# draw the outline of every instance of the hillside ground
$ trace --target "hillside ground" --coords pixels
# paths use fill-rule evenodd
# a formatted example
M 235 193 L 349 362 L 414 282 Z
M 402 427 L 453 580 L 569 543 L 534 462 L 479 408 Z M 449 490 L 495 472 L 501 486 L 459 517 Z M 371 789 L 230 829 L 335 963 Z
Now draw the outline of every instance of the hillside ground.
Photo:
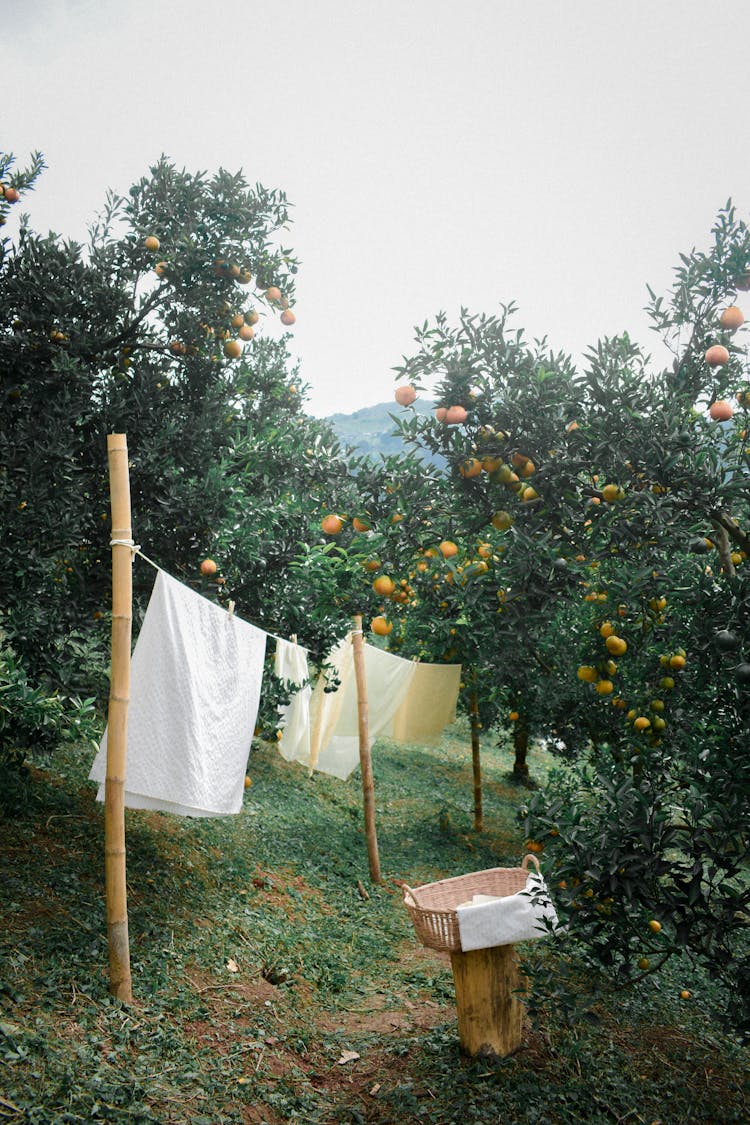
M 525 792 L 509 784 L 510 752 L 490 741 L 483 752 L 486 831 L 474 833 L 468 732 L 459 722 L 435 749 L 378 742 L 373 752 L 382 886 L 369 884 L 359 770 L 345 783 L 284 762 L 270 744 L 253 750 L 249 767 L 252 778 L 241 816 L 195 821 L 149 812 L 127 812 L 129 926 L 135 1002 L 128 1008 L 109 997 L 103 898 L 103 812 L 86 777 L 93 752 L 81 746 L 32 772 L 25 802 L 0 823 L 0 1125 L 112 1122 L 208 1125 L 302 1122 L 318 1125 L 418 1122 L 452 1125 L 579 1122 L 724 1125 L 750 1120 L 746 1052 L 713 1022 L 710 983 L 691 978 L 691 1003 L 677 1000 L 684 965 L 591 1009 L 586 1020 L 569 1027 L 547 1014 L 525 1027 L 522 1048 L 504 1061 L 467 1060 L 459 1053 L 453 985 L 448 957 L 420 946 L 402 902 L 401 885 L 498 865 L 517 865 L 523 844 L 516 816 Z M 539 783 L 545 784 L 551 759 L 537 749 L 531 767 Z

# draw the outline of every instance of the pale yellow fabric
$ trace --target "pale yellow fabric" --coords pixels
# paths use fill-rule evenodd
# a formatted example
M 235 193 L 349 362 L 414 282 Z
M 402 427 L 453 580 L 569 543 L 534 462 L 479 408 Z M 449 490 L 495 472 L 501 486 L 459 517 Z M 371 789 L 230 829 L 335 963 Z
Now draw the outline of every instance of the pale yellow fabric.
M 334 662 L 339 670 L 341 685 L 336 693 L 325 693 L 318 684 L 312 696 L 314 704 L 311 767 L 345 780 L 359 764 L 358 698 L 353 663 L 353 651 L 350 639 L 343 652 L 336 651 Z M 370 748 L 379 735 L 389 732 L 394 715 L 408 692 L 416 667 L 413 662 L 365 643 L 363 647 L 364 667 L 367 690 L 369 739 Z
M 312 689 L 308 681 L 309 677 L 307 651 L 299 645 L 279 638 L 276 643 L 275 662 L 275 675 L 290 685 L 295 685 L 300 689 L 292 695 L 289 703 L 278 707 L 281 726 L 281 738 L 278 744 L 278 748 L 282 756 L 288 761 L 298 761 L 309 765 L 310 757 L 310 704 Z
M 322 673 L 318 678 L 313 689 L 310 704 L 310 752 L 309 761 L 310 769 L 317 768 L 320 751 L 329 744 L 337 725 L 343 701 L 348 688 L 356 690 L 354 681 L 353 652 L 351 636 L 347 636 L 331 653 L 328 662 L 340 682 L 338 690 L 334 692 L 325 692 L 328 681 Z
M 405 699 L 393 717 L 392 736 L 398 742 L 429 744 L 437 742 L 445 727 L 455 721 L 461 671 L 461 665 L 441 665 L 416 663 L 414 676 Z

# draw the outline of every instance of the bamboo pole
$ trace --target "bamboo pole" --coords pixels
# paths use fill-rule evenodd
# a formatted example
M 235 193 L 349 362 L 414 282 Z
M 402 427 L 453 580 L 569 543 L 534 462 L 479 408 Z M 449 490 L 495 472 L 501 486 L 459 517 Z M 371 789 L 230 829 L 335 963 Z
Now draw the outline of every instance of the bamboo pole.
M 130 966 L 127 903 L 124 801 L 127 743 L 127 718 L 129 697 L 132 618 L 132 552 L 126 542 L 132 542 L 131 511 L 127 442 L 125 434 L 109 434 L 107 438 L 113 539 L 126 541 L 112 546 L 112 640 L 105 793 L 105 867 L 106 913 L 109 950 L 110 992 L 125 1003 L 132 1003 L 132 984 Z
M 353 658 L 358 705 L 358 720 L 359 752 L 363 790 L 365 826 L 370 876 L 372 883 L 382 883 L 375 820 L 374 783 L 370 750 L 369 733 L 367 688 L 364 655 L 364 641 L 362 629 L 362 616 L 357 614 L 354 618 L 354 626 L 352 638 L 353 648 Z
M 473 782 L 474 810 L 474 829 L 478 832 L 483 831 L 482 775 L 481 766 L 479 727 L 479 714 L 477 694 L 473 691 L 470 702 L 470 719 L 471 735 Z

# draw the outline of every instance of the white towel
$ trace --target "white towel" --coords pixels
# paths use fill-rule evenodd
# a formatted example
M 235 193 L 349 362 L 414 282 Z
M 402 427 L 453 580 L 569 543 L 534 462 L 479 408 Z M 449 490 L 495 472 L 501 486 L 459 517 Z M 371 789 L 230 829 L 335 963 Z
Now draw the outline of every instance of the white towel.
M 159 570 L 132 658 L 130 701 L 128 719 L 125 806 L 153 809 L 191 816 L 218 816 L 241 811 L 245 774 L 258 708 L 267 635 Z M 107 731 L 88 777 L 100 783 L 97 800 L 104 800 Z
M 494 897 L 483 895 L 475 895 L 471 903 L 461 904 L 456 909 L 462 952 L 542 938 L 549 934 L 546 924 L 548 920 L 553 930 L 557 927 L 558 919 L 543 878 L 535 873 L 530 873 L 523 891 L 506 896 Z
M 282 736 L 278 744 L 279 751 L 287 761 L 297 760 L 305 764 L 310 763 L 310 704 L 312 693 L 311 685 L 307 682 L 309 678 L 307 651 L 299 645 L 281 639 L 277 641 L 275 657 L 275 675 L 288 684 L 298 686 L 299 690 L 293 694 L 289 703 L 278 707 L 281 724 Z

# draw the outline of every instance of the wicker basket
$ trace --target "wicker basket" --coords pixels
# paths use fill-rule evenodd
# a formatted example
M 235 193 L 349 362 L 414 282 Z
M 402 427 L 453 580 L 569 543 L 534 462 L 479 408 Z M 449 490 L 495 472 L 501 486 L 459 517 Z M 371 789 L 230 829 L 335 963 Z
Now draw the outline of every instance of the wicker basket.
M 518 868 L 494 868 L 441 880 L 414 888 L 403 885 L 404 903 L 411 917 L 416 933 L 424 945 L 440 951 L 461 952 L 461 946 L 456 906 L 470 900 L 476 893 L 501 897 L 522 891 L 526 885 L 529 861 L 533 862 L 539 872 L 539 863 L 535 855 L 527 854 Z

